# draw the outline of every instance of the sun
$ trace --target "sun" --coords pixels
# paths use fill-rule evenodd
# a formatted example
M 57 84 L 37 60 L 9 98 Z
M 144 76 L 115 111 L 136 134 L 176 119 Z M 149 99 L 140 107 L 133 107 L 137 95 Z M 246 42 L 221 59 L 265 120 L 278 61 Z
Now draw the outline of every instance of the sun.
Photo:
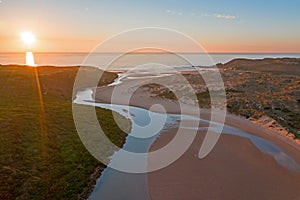
M 35 41 L 36 40 L 34 34 L 30 32 L 22 32 L 21 35 L 21 37 L 24 43 L 29 46 L 33 44 Z
M 31 51 L 31 46 L 36 40 L 34 34 L 30 32 L 22 32 L 21 35 L 21 37 L 26 46 L 26 65 L 31 66 L 35 66 L 34 56 L 32 52 Z

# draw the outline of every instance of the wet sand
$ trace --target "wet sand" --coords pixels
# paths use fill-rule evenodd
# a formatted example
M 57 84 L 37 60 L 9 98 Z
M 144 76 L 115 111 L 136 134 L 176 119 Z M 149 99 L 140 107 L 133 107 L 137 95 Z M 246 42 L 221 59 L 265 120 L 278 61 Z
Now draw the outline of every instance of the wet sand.
M 203 159 L 198 158 L 199 147 L 201 146 L 205 133 L 199 132 L 193 143 L 183 156 L 166 168 L 148 174 L 148 182 L 149 192 L 152 199 L 263 199 L 300 199 L 300 193 L 299 189 L 300 181 L 300 177 L 299 173 L 290 171 L 279 165 L 275 161 L 272 157 L 259 151 L 248 139 L 232 135 L 222 134 L 217 144 L 209 155 Z M 176 130 L 170 130 L 168 133 L 164 134 L 157 139 L 151 147 L 151 151 L 158 149 L 168 143 L 176 133 Z M 276 143 L 299 163 L 299 151 L 283 142 L 279 139 Z M 149 165 L 153 164 L 150 161 Z
M 180 159 L 164 169 L 154 172 L 148 174 L 149 193 L 152 199 L 300 199 L 300 174 L 289 170 L 277 164 L 271 156 L 263 153 L 254 146 L 250 140 L 237 136 L 222 134 L 217 144 L 211 153 L 203 159 L 198 159 L 198 153 L 204 137 L 206 133 L 199 131 L 193 143 Z M 180 113 L 180 108 L 177 103 L 169 100 L 151 97 L 151 94 L 144 88 L 135 89 L 143 84 L 145 80 L 128 80 L 117 86 L 106 87 L 97 89 L 95 96 L 96 101 L 104 103 L 127 104 L 126 98 L 130 99 L 129 105 L 150 109 L 153 104 L 162 104 L 168 113 Z M 275 133 L 263 127 L 256 125 L 245 119 L 234 115 L 228 114 L 226 117 L 226 124 L 260 137 L 267 139 L 280 148 L 298 163 L 300 163 L 300 149 L 298 145 L 284 136 Z M 151 147 L 150 151 L 160 148 L 169 142 L 176 133 L 176 129 L 171 129 L 158 138 Z M 195 115 L 195 107 L 186 105 L 182 109 L 184 114 Z M 206 109 L 201 109 L 201 118 L 210 119 L 210 110 Z M 113 89 L 120 89 L 116 92 L 112 102 L 110 99 Z

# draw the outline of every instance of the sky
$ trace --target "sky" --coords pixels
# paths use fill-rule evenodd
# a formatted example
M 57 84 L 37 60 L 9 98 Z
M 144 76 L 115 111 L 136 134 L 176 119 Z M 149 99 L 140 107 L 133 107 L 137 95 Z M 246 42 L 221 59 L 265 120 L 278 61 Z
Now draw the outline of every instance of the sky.
M 89 52 L 97 45 L 111 36 L 130 29 L 146 27 L 157 27 L 173 29 L 187 35 L 195 40 L 209 52 L 300 52 L 300 0 L 262 0 L 184 0 L 154 0 L 150 1 L 138 0 L 13 0 L 0 0 L 0 52 L 21 52 L 27 50 L 19 35 L 25 31 L 31 31 L 37 38 L 36 43 L 32 46 L 32 50 L 38 52 Z M 179 51 L 185 52 L 194 51 L 188 47 L 178 45 Z

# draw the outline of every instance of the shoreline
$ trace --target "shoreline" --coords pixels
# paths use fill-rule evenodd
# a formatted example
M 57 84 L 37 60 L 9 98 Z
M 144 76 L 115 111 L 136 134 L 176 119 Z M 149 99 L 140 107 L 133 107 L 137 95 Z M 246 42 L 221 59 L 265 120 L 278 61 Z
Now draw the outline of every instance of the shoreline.
M 91 175 L 89 181 L 83 191 L 79 194 L 78 195 L 78 200 L 84 200 L 89 198 L 95 188 L 96 183 L 98 179 L 99 179 L 102 174 L 102 173 L 106 167 L 107 166 L 104 166 L 100 163 L 95 169 L 95 170 Z
M 170 100 L 155 97 L 151 96 L 150 91 L 144 88 L 134 88 L 145 83 L 145 80 L 128 80 L 119 85 L 102 87 L 95 90 L 94 97 L 96 102 L 128 105 L 124 100 L 130 95 L 130 105 L 142 108 L 151 109 L 152 104 L 161 104 L 169 114 L 181 113 L 180 109 L 176 103 Z M 225 125 L 226 124 L 230 125 L 255 136 L 258 136 L 271 142 L 277 146 L 289 155 L 299 163 L 300 163 L 300 154 L 299 156 L 300 147 L 297 143 L 282 135 L 277 133 L 272 129 L 254 123 L 244 117 L 229 113 L 227 113 Z M 259 161 L 259 169 L 264 169 L 279 174 L 285 181 L 288 176 L 288 179 L 296 184 L 300 184 L 299 174 L 292 172 L 286 172 L 278 163 L 274 163 L 273 159 L 268 155 L 258 151 L 249 140 L 241 137 L 224 134 L 222 134 L 220 140 L 213 151 L 219 151 L 220 154 L 224 154 L 220 150 L 224 145 L 232 149 L 240 142 L 246 145 L 244 153 L 248 152 L 249 156 L 256 154 L 261 160 Z M 179 165 L 187 166 L 198 165 L 198 159 L 193 161 L 193 157 L 186 155 L 186 157 L 182 158 L 184 161 L 170 165 L 172 169 L 163 173 L 164 169 L 151 173 L 148 181 L 150 194 L 155 199 L 166 199 L 167 196 L 154 196 L 160 194 L 169 194 L 175 191 L 179 191 L 182 189 L 174 187 L 174 188 L 165 186 L 157 187 L 163 180 L 167 181 L 170 184 L 167 180 L 172 179 L 171 176 L 164 176 L 164 174 L 174 173 L 172 177 L 176 177 L 179 171 L 185 170 L 182 168 L 172 168 L 173 167 Z M 174 135 L 173 130 L 169 130 L 164 134 L 157 138 L 151 146 L 151 149 L 156 149 L 169 141 Z M 183 109 L 183 114 L 193 115 L 193 106 L 186 105 Z M 209 119 L 210 115 L 209 109 L 201 109 L 201 118 L 205 118 Z M 112 91 L 117 88 L 122 92 L 115 92 L 113 100 L 110 100 L 112 93 Z M 249 157 L 249 161 L 246 162 L 256 163 L 255 157 Z M 289 191 L 286 195 L 292 191 L 285 186 L 282 186 L 284 190 Z M 254 175 L 255 173 L 251 168 L 247 167 L 247 170 Z M 277 179 L 271 181 L 268 179 L 265 184 L 269 185 Z M 190 149 L 199 149 L 198 146 L 194 147 L 190 147 Z M 195 142 L 198 143 L 201 139 L 197 138 Z M 189 197 L 196 199 L 196 196 L 187 196 Z M 211 161 L 216 164 L 219 157 L 217 160 Z M 268 162 L 264 164 L 264 160 L 268 160 Z M 239 148 L 244 148 L 242 144 Z M 261 176 L 266 176 L 266 174 L 261 174 Z M 189 190 L 186 188 L 187 195 Z M 259 154 L 264 156 L 260 158 Z M 212 153 L 207 156 L 211 157 Z M 137 85 L 136 81 L 140 81 Z M 164 188 L 163 192 L 160 188 Z M 222 144 L 218 147 L 220 142 Z M 256 181 L 252 182 L 253 185 Z M 186 193 L 183 190 L 182 193 Z M 295 186 L 290 186 L 291 188 Z M 198 182 L 193 183 L 197 184 Z
M 295 135 L 294 134 L 289 132 L 286 128 L 282 127 L 277 121 L 267 116 L 262 116 L 261 118 L 257 119 L 253 119 L 251 118 L 247 120 L 249 120 L 254 124 L 271 131 L 275 133 L 278 135 L 282 136 L 289 141 L 293 142 L 294 143 L 300 148 L 300 139 L 295 137 Z
M 159 104 L 163 105 L 166 110 L 166 113 L 171 114 L 181 114 L 193 115 L 194 106 L 185 104 L 182 113 L 181 112 L 180 108 L 177 103 L 172 100 L 168 99 L 164 99 L 160 97 L 155 97 L 151 95 L 149 89 L 138 89 L 136 92 L 135 97 L 130 99 L 129 105 L 146 109 L 151 109 L 152 104 Z M 273 135 L 295 147 L 300 150 L 300 139 L 293 138 L 289 135 L 284 133 L 288 133 L 288 131 L 279 125 L 275 120 L 265 116 L 261 119 L 267 119 L 272 121 L 272 125 L 270 128 L 269 123 L 261 123 L 261 120 L 252 118 L 247 119 L 245 116 L 239 115 L 232 113 L 227 110 L 227 115 L 232 117 L 234 116 L 246 121 L 250 122 L 255 126 L 268 130 L 269 132 L 273 132 Z M 126 105 L 122 100 L 122 95 L 132 95 L 132 92 L 127 93 L 127 92 L 122 93 L 124 94 L 115 96 L 116 99 L 111 102 L 110 99 L 112 91 L 116 86 L 106 86 L 101 88 L 97 88 L 95 94 L 94 93 L 95 102 L 104 103 L 111 103 L 115 104 Z M 199 108 L 200 114 L 206 118 L 210 117 L 210 109 L 204 108 Z M 130 82 L 135 82 L 140 80 L 131 80 L 126 82 L 124 87 L 124 83 L 122 83 L 122 91 L 126 91 L 126 89 L 135 84 L 131 84 Z M 159 110 L 155 110 L 153 111 L 160 112 Z

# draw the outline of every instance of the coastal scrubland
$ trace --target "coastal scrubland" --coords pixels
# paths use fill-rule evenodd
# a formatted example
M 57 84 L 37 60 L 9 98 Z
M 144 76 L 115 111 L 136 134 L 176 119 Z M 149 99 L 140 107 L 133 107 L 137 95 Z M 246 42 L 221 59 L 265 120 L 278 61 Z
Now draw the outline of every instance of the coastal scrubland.
M 69 199 L 86 198 L 91 191 L 96 180 L 105 166 L 90 155 L 83 145 L 76 131 L 72 115 L 72 93 L 74 81 L 79 67 L 53 67 L 49 66 L 41 67 L 33 67 L 8 65 L 0 67 L 0 199 Z M 99 122 L 105 124 L 103 127 L 105 133 L 117 146 L 122 146 L 125 141 L 126 133 L 120 130 L 113 120 L 112 112 L 105 109 L 97 108 L 97 114 Z M 118 76 L 114 73 L 104 72 L 103 77 L 99 82 L 99 86 L 110 83 Z M 39 97 L 39 88 L 37 82 L 37 75 L 39 79 L 42 98 Z M 124 121 L 130 128 L 130 122 L 126 119 L 120 116 Z M 95 70 L 97 69 L 87 67 L 86 70 Z
M 266 119 L 271 129 L 274 125 L 278 129 L 283 129 L 287 130 L 285 134 L 292 138 L 300 138 L 300 59 L 292 58 L 270 59 L 269 58 L 256 60 L 244 59 L 236 59 L 224 64 L 216 64 L 219 70 L 223 80 L 226 92 L 226 96 L 227 110 L 232 113 L 248 118 L 256 120 Z M 198 73 L 184 73 L 184 77 L 189 81 L 197 96 L 199 106 L 205 108 L 209 108 L 211 100 L 209 92 L 204 81 Z M 175 94 L 167 88 L 157 84 L 149 84 L 147 86 L 155 97 L 165 98 L 177 100 Z M 173 77 L 173 82 L 177 89 L 176 91 L 185 90 L 185 85 L 175 81 L 178 79 Z M 184 103 L 188 103 L 189 96 L 185 99 L 181 99 Z M 202 73 L 211 73 L 208 71 Z M 211 91 L 217 93 L 219 91 Z M 163 81 L 166 82 L 166 77 Z

